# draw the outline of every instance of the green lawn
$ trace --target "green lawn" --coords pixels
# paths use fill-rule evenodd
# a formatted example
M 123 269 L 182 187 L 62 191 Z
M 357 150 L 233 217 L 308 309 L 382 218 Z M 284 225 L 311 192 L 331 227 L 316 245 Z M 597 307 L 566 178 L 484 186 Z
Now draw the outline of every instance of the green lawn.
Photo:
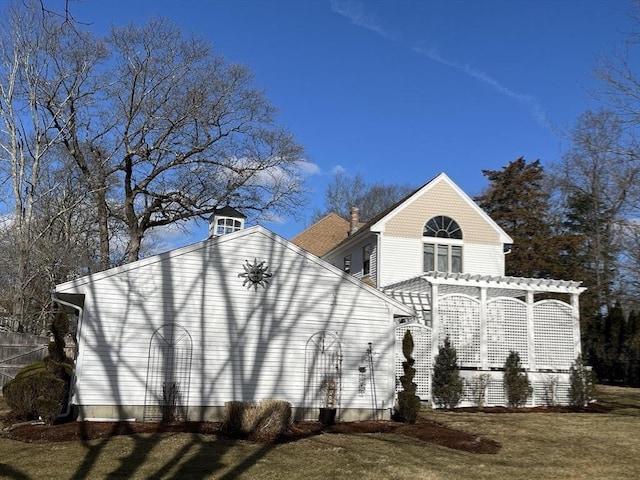
M 0 478 L 25 479 L 105 478 L 272 479 L 315 479 L 342 478 L 370 480 L 387 479 L 608 479 L 640 478 L 640 389 L 599 387 L 599 400 L 612 406 L 614 410 L 605 414 L 493 414 L 426 411 L 425 416 L 453 427 L 487 436 L 500 442 L 503 449 L 496 455 L 469 454 L 391 434 L 355 435 L 326 434 L 283 445 L 267 446 L 221 439 L 214 436 L 183 434 L 167 434 L 123 436 L 83 443 L 27 444 L 0 438 Z

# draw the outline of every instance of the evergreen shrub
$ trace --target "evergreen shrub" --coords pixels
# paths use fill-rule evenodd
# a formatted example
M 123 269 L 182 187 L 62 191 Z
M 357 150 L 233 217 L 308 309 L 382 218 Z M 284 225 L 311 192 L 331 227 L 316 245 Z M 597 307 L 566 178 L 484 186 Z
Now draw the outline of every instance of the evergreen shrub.
M 444 343 L 435 359 L 432 384 L 434 400 L 438 406 L 449 408 L 451 409 L 456 407 L 462 398 L 463 392 L 463 379 L 460 377 L 456 349 L 451 345 L 448 337 L 446 337 Z
M 523 407 L 533 392 L 533 389 L 524 369 L 521 366 L 520 357 L 518 353 L 511 350 L 505 362 L 503 384 L 509 407 Z
M 583 362 L 582 356 L 578 356 L 576 360 L 572 365 L 570 371 L 570 384 L 568 392 L 569 401 L 572 406 L 582 407 L 587 405 L 590 402 L 595 399 L 595 375 Z
M 3 386 L 3 395 L 7 404 L 16 417 L 27 420 L 40 418 L 47 423 L 52 424 L 66 408 L 68 397 L 70 380 L 72 375 L 72 361 L 65 356 L 64 349 L 64 336 L 68 330 L 68 320 L 66 314 L 60 310 L 52 322 L 52 333 L 55 340 L 49 344 L 49 355 L 42 361 L 23 367 L 14 378 Z

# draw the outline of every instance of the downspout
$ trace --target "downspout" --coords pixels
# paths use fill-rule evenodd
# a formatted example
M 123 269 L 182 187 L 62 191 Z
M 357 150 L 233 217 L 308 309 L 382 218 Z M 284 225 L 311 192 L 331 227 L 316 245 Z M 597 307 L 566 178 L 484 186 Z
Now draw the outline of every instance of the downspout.
M 78 354 L 79 348 L 80 329 L 82 324 L 83 314 L 83 307 L 71 303 L 58 298 L 56 292 L 52 292 L 51 297 L 54 302 L 69 307 L 78 311 L 78 325 L 76 335 L 76 346 L 72 378 L 70 380 L 69 390 L 67 404 L 65 411 L 58 415 L 58 418 L 63 418 L 69 416 L 71 409 L 71 401 L 74 391 L 74 387 L 76 383 L 76 361 Z

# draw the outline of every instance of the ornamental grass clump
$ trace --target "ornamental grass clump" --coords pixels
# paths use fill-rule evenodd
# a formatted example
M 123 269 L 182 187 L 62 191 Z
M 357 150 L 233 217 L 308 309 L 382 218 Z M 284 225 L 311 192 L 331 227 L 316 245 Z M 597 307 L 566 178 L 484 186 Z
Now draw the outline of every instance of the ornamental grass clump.
M 274 438 L 285 431 L 290 426 L 292 419 L 291 404 L 285 401 L 272 399 L 266 399 L 256 403 L 252 402 L 232 401 L 225 403 L 221 429 L 226 435 L 241 437 L 254 436 Z
M 533 392 L 533 389 L 526 373 L 521 366 L 520 357 L 518 353 L 514 351 L 510 351 L 504 366 L 504 374 L 503 383 L 508 405 L 511 407 L 523 407 Z
M 478 408 L 483 408 L 485 403 L 486 398 L 487 390 L 491 382 L 492 377 L 491 374 L 480 374 L 468 380 L 467 381 L 469 396 Z

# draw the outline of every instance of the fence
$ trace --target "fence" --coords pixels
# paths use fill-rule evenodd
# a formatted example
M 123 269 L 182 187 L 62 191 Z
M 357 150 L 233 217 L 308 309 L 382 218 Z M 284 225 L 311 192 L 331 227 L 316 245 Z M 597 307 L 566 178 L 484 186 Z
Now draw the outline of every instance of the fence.
M 41 360 L 48 354 L 48 350 L 49 338 L 25 334 L 6 332 L 0 332 L 0 396 L 2 391 L 2 387 L 9 381 L 14 378 L 17 373 L 22 367 Z

